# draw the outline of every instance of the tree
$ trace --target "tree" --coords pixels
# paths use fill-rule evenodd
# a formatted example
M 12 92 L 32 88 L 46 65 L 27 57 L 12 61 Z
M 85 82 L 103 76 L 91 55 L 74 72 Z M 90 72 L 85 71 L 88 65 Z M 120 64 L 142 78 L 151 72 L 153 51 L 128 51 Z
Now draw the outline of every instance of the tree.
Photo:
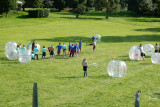
M 154 13 L 156 16 L 160 16 L 160 0 L 153 0 Z
M 39 8 L 43 7 L 43 1 L 45 0 L 25 0 L 25 7 L 32 8 Z
M 43 2 L 44 8 L 49 8 L 53 6 L 54 1 L 52 0 L 44 0 Z
M 76 18 L 78 18 L 79 14 L 84 14 L 86 7 L 82 2 L 81 5 L 80 3 L 74 11 L 77 15 L 76 14 Z
M 63 0 L 54 0 L 54 7 L 57 9 L 59 9 L 59 11 L 63 10 L 65 6 L 65 1 Z
M 119 12 L 120 10 L 120 6 L 121 8 L 120 4 L 120 0 L 108 0 L 108 9 L 109 13 L 115 12 Z
M 135 0 L 136 2 L 135 8 L 132 10 L 139 15 L 143 15 L 144 13 L 148 13 L 152 11 L 154 11 L 153 4 L 152 0 Z
M 94 4 L 96 12 L 97 11 L 102 11 L 104 7 L 105 9 L 106 5 L 106 0 L 95 0 Z
M 6 17 L 8 17 L 9 11 L 12 10 L 16 10 L 17 6 L 17 0 L 0 0 L 0 12 L 2 13 L 6 13 Z
M 124 9 L 128 6 L 127 1 L 129 0 L 120 0 L 121 9 Z
M 86 11 L 88 11 L 88 7 L 89 8 L 94 6 L 94 0 L 87 0 L 86 5 Z

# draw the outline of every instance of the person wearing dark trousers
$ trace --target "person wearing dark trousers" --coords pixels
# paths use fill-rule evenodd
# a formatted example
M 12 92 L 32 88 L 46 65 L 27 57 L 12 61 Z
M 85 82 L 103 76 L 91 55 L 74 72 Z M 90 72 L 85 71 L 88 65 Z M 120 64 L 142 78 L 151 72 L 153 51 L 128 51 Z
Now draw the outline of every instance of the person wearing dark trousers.
M 136 107 L 140 107 L 140 102 L 139 95 L 141 92 L 139 89 L 136 93 L 135 106 Z
M 82 64 L 84 73 L 84 77 L 87 76 L 87 69 L 88 65 L 87 60 L 88 59 L 84 58 Z
M 46 46 L 43 46 L 42 51 L 42 59 L 45 59 L 46 55 L 46 50 L 48 50 L 44 47 Z

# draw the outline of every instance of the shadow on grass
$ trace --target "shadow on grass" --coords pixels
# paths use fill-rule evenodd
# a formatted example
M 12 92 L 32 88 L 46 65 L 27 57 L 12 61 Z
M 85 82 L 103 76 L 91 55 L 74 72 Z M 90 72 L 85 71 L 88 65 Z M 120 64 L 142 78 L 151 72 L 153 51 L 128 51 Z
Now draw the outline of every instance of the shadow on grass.
M 145 29 L 135 29 L 135 31 L 142 31 L 149 32 L 147 31 L 152 32 L 160 32 L 160 28 L 147 28 Z
M 160 97 L 160 93 L 154 93 L 154 95 L 156 95 L 159 99 Z
M 22 16 L 18 16 L 15 18 L 25 19 L 29 18 L 29 15 L 20 15 Z
M 132 19 L 129 21 L 140 22 L 160 22 L 160 19 L 159 18 L 155 19 L 150 19 L 150 17 L 146 17 L 146 19 L 141 19 L 135 18 L 137 19 Z M 155 18 L 154 16 L 153 18 Z
M 16 61 L 18 60 L 9 60 L 9 59 L 5 57 L 1 57 L 0 60 L 1 60 L 1 64 L 18 64 L 20 63 Z
M 85 78 L 82 76 L 77 77 L 79 76 L 72 76 L 70 77 L 56 77 L 59 78 L 64 78 L 68 79 L 81 78 Z
M 100 75 L 98 76 L 88 76 L 88 78 L 95 79 L 105 79 L 112 78 L 107 75 Z
M 114 43 L 115 41 L 115 43 L 126 42 L 138 42 L 149 41 L 158 42 L 160 37 L 160 35 L 143 35 L 137 36 L 138 35 L 123 36 L 104 36 L 102 35 L 101 41 L 105 43 L 110 43 L 110 42 Z M 74 40 L 79 41 L 81 38 L 84 43 L 85 43 L 92 40 L 91 39 L 92 36 L 90 34 L 90 37 L 77 36 L 63 37 L 46 38 L 40 39 L 36 39 L 34 40 L 43 41 L 58 42 L 73 42 L 76 41 Z
M 61 17 L 59 18 L 70 19 L 83 20 L 101 20 L 105 18 L 99 18 L 87 17 L 89 18 L 85 17 L 80 17 L 79 15 L 79 18 L 76 18 L 76 16 L 74 17 Z

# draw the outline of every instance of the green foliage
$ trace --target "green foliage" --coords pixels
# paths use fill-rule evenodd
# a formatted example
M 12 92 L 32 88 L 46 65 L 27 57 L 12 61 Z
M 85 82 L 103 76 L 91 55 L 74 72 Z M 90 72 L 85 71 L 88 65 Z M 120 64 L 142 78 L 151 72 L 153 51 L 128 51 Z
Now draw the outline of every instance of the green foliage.
M 30 19 L 31 18 L 39 18 L 48 17 L 49 16 L 49 12 L 51 12 L 47 9 L 36 9 L 34 10 L 30 10 L 28 11 Z
M 120 0 L 108 0 L 108 7 L 107 7 L 109 12 L 111 13 L 114 12 L 119 12 L 120 10 L 120 6 L 121 8 L 120 4 Z
M 90 8 L 94 6 L 94 0 L 87 0 L 86 4 L 87 12 L 89 7 Z
M 128 4 L 127 3 L 128 0 L 120 0 L 121 9 L 127 8 Z
M 10 10 L 15 10 L 17 7 L 17 0 L 0 0 L 0 13 L 6 13 L 6 17 L 8 17 L 8 14 Z
M 32 8 L 39 8 L 43 7 L 43 1 L 45 0 L 25 0 L 25 7 Z
M 45 8 L 49 8 L 53 7 L 53 5 L 54 1 L 52 0 L 44 0 L 43 3 L 43 7 Z
M 76 14 L 84 14 L 86 7 L 83 3 L 81 5 L 80 3 L 74 11 Z
M 102 11 L 104 7 L 105 8 L 106 8 L 106 4 L 107 0 L 95 0 L 94 4 L 96 12 L 97 11 Z
M 63 10 L 65 6 L 65 0 L 54 0 L 54 7 L 57 9 L 59 9 L 59 11 Z

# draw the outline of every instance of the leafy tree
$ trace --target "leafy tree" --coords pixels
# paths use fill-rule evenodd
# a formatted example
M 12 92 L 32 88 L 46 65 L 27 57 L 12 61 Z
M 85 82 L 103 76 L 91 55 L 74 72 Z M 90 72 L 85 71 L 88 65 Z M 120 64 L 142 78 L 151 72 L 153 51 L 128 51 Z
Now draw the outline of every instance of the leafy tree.
M 87 0 L 86 5 L 86 9 L 88 12 L 88 8 L 95 6 L 94 5 L 94 0 Z
M 76 14 L 76 18 L 78 18 L 79 14 L 84 14 L 86 7 L 82 2 L 81 5 L 80 3 L 74 11 L 77 15 Z
M 119 12 L 120 10 L 120 6 L 121 8 L 120 4 L 120 0 L 108 0 L 108 9 L 109 13 L 115 12 Z
M 15 10 L 17 7 L 17 0 L 0 0 L 0 12 L 2 13 L 6 13 L 6 16 L 7 18 L 10 10 Z
M 128 6 L 127 1 L 129 0 L 120 0 L 121 9 L 123 9 L 127 7 Z
M 105 9 L 106 5 L 106 0 L 95 0 L 94 4 L 96 12 L 97 11 L 102 11 L 104 7 Z
M 54 0 L 54 7 L 58 9 L 59 9 L 59 11 L 63 10 L 65 6 L 65 1 L 63 0 Z
M 32 8 L 39 8 L 43 7 L 43 1 L 45 0 L 25 0 L 25 7 Z
M 43 2 L 44 8 L 49 8 L 53 6 L 54 1 L 52 0 L 44 0 Z
M 134 12 L 138 14 L 139 15 L 143 15 L 144 13 L 148 13 L 152 11 L 154 11 L 153 4 L 152 0 L 135 0 L 136 2 L 135 9 L 134 7 Z
M 154 9 L 154 12 L 156 16 L 160 16 L 160 0 L 153 0 L 154 7 L 153 5 Z

